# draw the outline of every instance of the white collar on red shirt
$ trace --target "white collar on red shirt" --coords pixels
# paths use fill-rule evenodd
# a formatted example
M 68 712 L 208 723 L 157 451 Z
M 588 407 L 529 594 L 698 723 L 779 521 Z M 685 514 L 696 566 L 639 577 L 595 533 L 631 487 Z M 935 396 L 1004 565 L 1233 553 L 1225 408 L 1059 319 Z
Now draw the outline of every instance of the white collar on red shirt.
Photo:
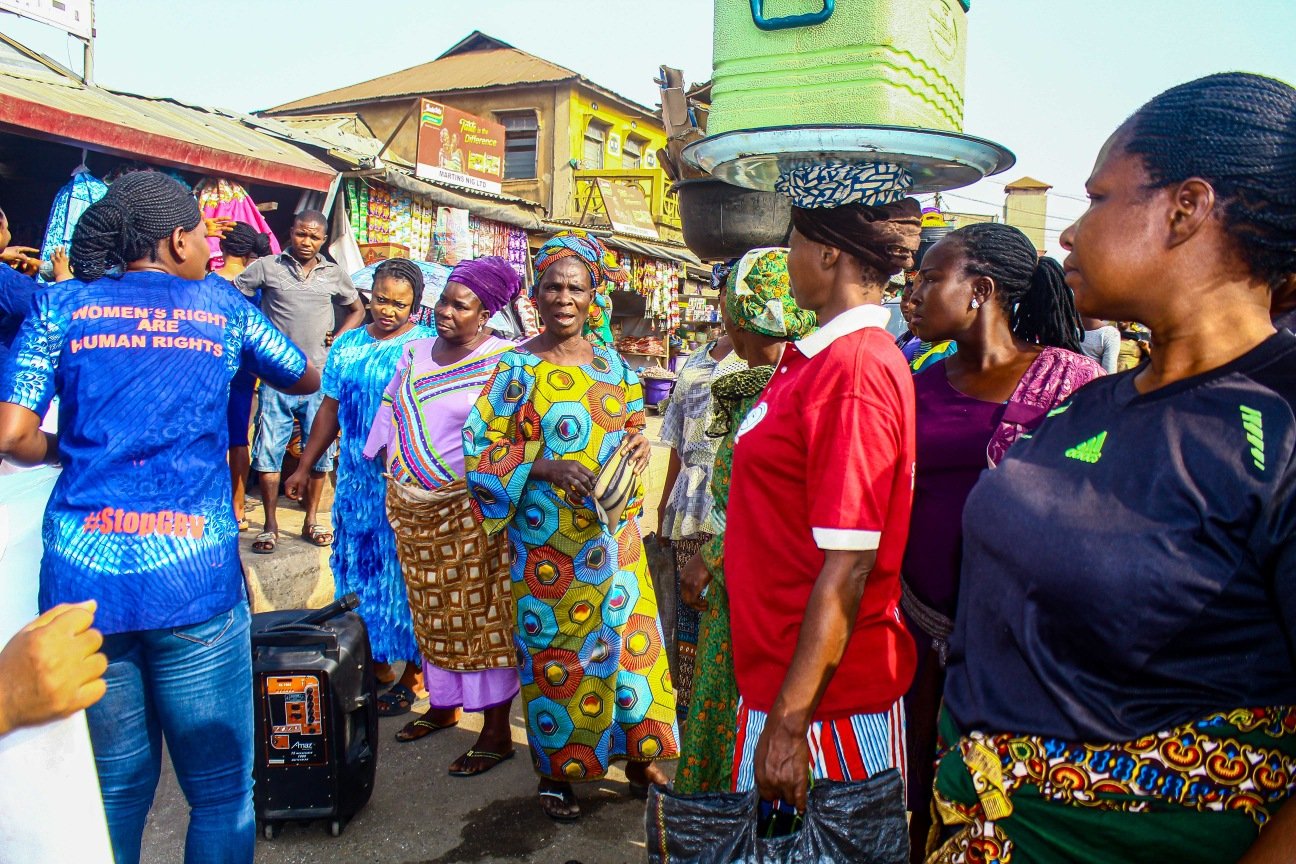
M 837 339 L 868 327 L 884 328 L 890 317 L 888 310 L 877 304 L 864 304 L 847 310 L 834 318 L 815 332 L 794 343 L 799 351 L 808 358 L 812 358 L 827 348 Z

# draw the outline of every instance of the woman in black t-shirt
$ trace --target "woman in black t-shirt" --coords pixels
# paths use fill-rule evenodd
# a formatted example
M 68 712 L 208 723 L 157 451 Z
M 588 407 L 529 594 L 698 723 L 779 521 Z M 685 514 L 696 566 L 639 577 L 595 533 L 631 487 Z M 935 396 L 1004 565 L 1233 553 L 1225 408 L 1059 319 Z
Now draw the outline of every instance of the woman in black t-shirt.
M 1106 143 L 1087 184 L 1091 207 L 1064 235 L 1067 277 L 1082 315 L 1147 323 L 1156 343 L 1149 364 L 1087 384 L 977 483 L 965 507 L 962 585 L 951 648 L 942 732 L 949 746 L 937 770 L 936 796 L 947 831 L 929 861 L 1289 862 L 1296 838 L 1296 641 L 1296 337 L 1271 325 L 1270 308 L 1291 308 L 1296 280 L 1296 88 L 1257 75 L 1214 75 L 1164 92 L 1139 110 Z

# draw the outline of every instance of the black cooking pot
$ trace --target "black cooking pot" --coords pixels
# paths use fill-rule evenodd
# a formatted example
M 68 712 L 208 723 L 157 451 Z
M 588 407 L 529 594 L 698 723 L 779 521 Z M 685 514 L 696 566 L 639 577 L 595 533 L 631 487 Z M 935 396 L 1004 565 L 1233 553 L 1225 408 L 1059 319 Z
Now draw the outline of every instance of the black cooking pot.
M 702 260 L 723 260 L 737 257 L 754 248 L 787 245 L 791 230 L 791 204 L 789 199 L 779 193 L 753 190 L 736 186 L 711 178 L 678 180 L 673 187 L 677 190 L 684 242 Z

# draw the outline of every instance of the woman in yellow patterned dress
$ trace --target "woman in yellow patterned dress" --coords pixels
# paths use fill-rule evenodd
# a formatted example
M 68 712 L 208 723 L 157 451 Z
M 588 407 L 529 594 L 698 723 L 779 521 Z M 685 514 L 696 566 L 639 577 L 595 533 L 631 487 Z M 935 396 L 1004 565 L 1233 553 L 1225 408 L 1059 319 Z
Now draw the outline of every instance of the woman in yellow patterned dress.
M 517 614 L 516 639 L 529 736 L 544 812 L 558 821 L 574 821 L 581 813 L 571 782 L 603 778 L 612 759 L 628 759 L 626 774 L 633 787 L 667 781 L 654 761 L 678 757 L 675 700 L 638 522 L 644 492 L 640 483 L 614 526 L 601 523 L 592 495 L 598 470 L 623 449 L 640 470 L 646 467 L 651 446 L 641 433 L 645 422 L 640 381 L 616 352 L 589 344 L 582 334 L 596 290 L 609 276 L 606 252 L 597 240 L 578 234 L 562 234 L 550 241 L 537 255 L 536 303 L 546 329 L 538 336 L 504 355 L 469 417 L 464 432 L 465 465 L 474 508 L 489 534 L 506 529 L 515 555 L 511 573 Z

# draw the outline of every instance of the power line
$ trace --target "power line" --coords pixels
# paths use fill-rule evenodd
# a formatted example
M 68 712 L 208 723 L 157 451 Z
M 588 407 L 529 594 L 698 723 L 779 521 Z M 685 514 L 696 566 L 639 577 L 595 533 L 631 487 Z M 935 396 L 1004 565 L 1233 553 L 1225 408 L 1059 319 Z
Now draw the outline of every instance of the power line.
M 1003 205 L 997 205 L 991 202 L 966 196 L 953 192 L 943 192 L 941 195 L 996 208 L 1001 214 L 1003 210 Z M 1056 220 L 1070 224 L 1074 222 L 1077 217 L 1070 217 L 1051 214 L 1044 214 L 1044 218 Z
M 1090 203 L 1087 197 L 1066 194 L 1066 193 L 1050 191 L 1048 194 L 1058 197 L 1081 202 L 1086 204 Z M 988 178 L 983 178 L 983 182 L 988 182 L 1002 187 L 1006 187 L 1011 184 Z

